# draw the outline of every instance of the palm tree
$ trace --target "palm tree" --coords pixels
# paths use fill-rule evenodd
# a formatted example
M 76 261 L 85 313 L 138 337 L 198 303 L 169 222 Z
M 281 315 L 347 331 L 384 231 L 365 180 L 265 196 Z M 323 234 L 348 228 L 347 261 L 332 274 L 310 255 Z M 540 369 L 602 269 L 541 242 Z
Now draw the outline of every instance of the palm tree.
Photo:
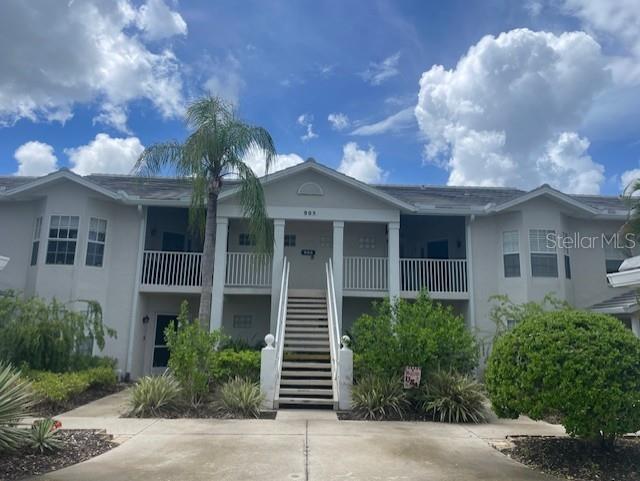
M 211 314 L 211 301 L 216 233 L 217 202 L 225 177 L 236 177 L 240 187 L 240 200 L 244 215 L 248 218 L 250 230 L 259 250 L 268 251 L 272 246 L 272 230 L 267 218 L 264 195 L 260 181 L 243 159 L 249 153 L 256 150 L 265 154 L 267 172 L 275 153 L 274 143 L 269 133 L 263 128 L 249 125 L 238 119 L 232 107 L 217 97 L 208 96 L 193 101 L 187 108 L 186 121 L 192 132 L 183 143 L 173 141 L 152 145 L 144 150 L 137 161 L 134 170 L 141 175 L 157 175 L 170 169 L 179 177 L 190 179 L 193 187 L 189 217 L 191 227 L 199 227 L 201 231 L 204 223 L 204 240 L 202 260 L 202 285 L 199 309 L 200 322 L 208 322 Z
M 629 210 L 627 220 L 623 228 L 624 232 L 632 233 L 636 235 L 640 235 L 640 179 L 636 179 L 627 185 L 623 192 L 623 196 L 625 203 Z

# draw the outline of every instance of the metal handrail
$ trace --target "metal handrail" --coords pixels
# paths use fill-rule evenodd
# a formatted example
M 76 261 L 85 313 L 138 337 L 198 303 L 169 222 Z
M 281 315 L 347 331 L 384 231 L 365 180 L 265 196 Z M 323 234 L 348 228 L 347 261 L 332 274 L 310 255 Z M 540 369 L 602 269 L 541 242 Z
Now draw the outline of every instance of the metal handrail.
M 277 383 L 275 393 L 275 399 L 279 399 L 279 390 L 284 351 L 284 340 L 286 324 L 288 297 L 289 263 L 285 256 L 283 263 L 281 286 L 278 310 L 278 314 L 275 340 L 277 352 L 276 360 L 277 376 Z
M 339 396 L 338 390 L 339 386 L 338 374 L 340 350 L 340 337 L 338 313 L 336 298 L 332 260 L 330 258 L 326 265 L 327 291 L 327 309 L 329 325 L 332 379 L 334 402 L 338 402 Z

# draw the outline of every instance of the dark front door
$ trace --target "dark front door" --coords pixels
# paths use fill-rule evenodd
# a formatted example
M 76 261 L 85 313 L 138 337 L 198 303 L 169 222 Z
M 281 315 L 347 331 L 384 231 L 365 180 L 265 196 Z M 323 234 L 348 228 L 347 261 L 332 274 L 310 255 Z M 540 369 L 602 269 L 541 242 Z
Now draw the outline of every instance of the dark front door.
M 185 249 L 185 237 L 183 234 L 168 232 L 163 232 L 162 239 L 162 251 L 183 252 Z
M 448 244 L 448 240 L 440 240 L 436 241 L 431 241 L 427 243 L 427 257 L 431 259 L 449 259 Z
M 176 317 L 175 315 L 158 315 L 156 321 L 153 352 L 152 367 L 156 372 L 164 370 L 168 364 L 169 354 L 169 350 L 166 344 L 166 340 L 164 334 L 165 329 L 166 329 L 171 321 L 175 321 Z

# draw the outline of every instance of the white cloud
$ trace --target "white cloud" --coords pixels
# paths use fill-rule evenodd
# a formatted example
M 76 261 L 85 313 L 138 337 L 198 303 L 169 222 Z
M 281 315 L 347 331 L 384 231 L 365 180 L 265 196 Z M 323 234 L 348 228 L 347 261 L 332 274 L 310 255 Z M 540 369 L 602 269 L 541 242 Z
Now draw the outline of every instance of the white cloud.
M 146 5 L 145 30 L 141 30 L 137 23 L 140 13 L 129 0 L 110 1 L 90 0 L 67 2 L 25 2 L 18 0 L 0 1 L 0 44 L 12 46 L 0 50 L 0 124 L 11 124 L 20 119 L 65 121 L 70 118 L 75 104 L 98 101 L 102 111 L 95 119 L 126 132 L 126 106 L 131 100 L 146 99 L 166 118 L 181 114 L 183 110 L 182 82 L 178 61 L 170 48 L 149 50 L 144 42 L 144 36 L 156 31 L 148 9 L 159 2 Z
M 368 150 L 359 149 L 357 142 L 349 142 L 343 146 L 343 156 L 340 164 L 337 170 L 349 176 L 366 183 L 372 183 L 381 182 L 386 179 L 387 173 L 377 164 L 377 153 L 371 145 Z
M 334 130 L 340 131 L 346 129 L 351 124 L 347 115 L 343 113 L 330 113 L 328 116 L 328 120 Z
M 409 107 L 398 112 L 378 122 L 371 124 L 363 125 L 355 129 L 350 135 L 360 135 L 364 136 L 373 135 L 377 135 L 389 132 L 396 132 L 402 130 L 415 124 L 414 107 Z
M 232 55 L 228 55 L 224 61 L 214 61 L 211 69 L 214 73 L 208 78 L 204 84 L 204 89 L 213 95 L 218 96 L 235 106 L 239 105 L 240 92 L 244 88 L 245 84 L 240 72 L 241 65 L 237 58 Z
M 41 176 L 57 170 L 57 158 L 51 145 L 37 141 L 29 141 L 17 148 L 14 155 L 19 165 L 18 170 L 15 175 L 24 176 Z
M 623 173 L 620 178 L 620 189 L 623 193 L 632 183 L 634 183 L 640 179 L 640 168 L 636 168 L 634 169 L 628 170 Z
M 137 25 L 144 33 L 145 37 L 151 40 L 157 40 L 167 38 L 176 35 L 187 35 L 187 24 L 179 13 L 173 11 L 161 0 L 148 0 L 145 4 L 140 7 L 137 20 Z
M 303 158 L 293 152 L 289 154 L 277 154 L 274 160 L 273 158 L 269 169 L 269 173 L 273 173 L 298 164 L 304 162 Z M 252 149 L 245 158 L 244 160 L 252 169 L 257 176 L 261 176 L 265 175 L 266 157 L 263 151 L 256 149 Z
M 145 148 L 137 137 L 119 138 L 113 138 L 104 133 L 99 133 L 91 142 L 85 145 L 73 148 L 68 148 L 64 150 L 71 164 L 71 170 L 80 175 L 86 175 L 96 173 L 129 174 L 132 170 L 137 159 Z
M 382 61 L 378 63 L 376 62 L 371 62 L 368 67 L 361 75 L 363 79 L 373 85 L 379 85 L 393 77 L 399 74 L 398 66 L 400 58 L 401 52 L 399 51 L 394 54 L 386 58 Z
M 605 61 L 598 44 L 588 35 L 581 32 L 558 35 L 518 28 L 497 37 L 487 36 L 471 47 L 452 71 L 436 64 L 422 75 L 418 103 L 415 112 L 420 128 L 428 140 L 425 150 L 427 160 L 446 166 L 450 172 L 449 184 L 458 185 L 516 186 L 530 188 L 545 182 L 572 192 L 597 193 L 604 178 L 602 166 L 594 162 L 587 154 L 588 141 L 575 133 L 593 102 L 594 97 L 608 85 L 610 77 L 605 69 Z
M 311 140 L 318 137 L 319 135 L 313 131 L 313 123 L 314 118 L 312 114 L 304 113 L 298 117 L 297 122 L 300 125 L 306 127 L 306 133 L 301 136 L 301 140 L 305 141 Z
M 564 0 L 564 8 L 566 12 L 579 18 L 586 29 L 608 43 L 614 42 L 613 48 L 622 53 L 611 58 L 610 66 L 616 83 L 626 85 L 640 85 L 640 5 L 637 0 L 617 0 L 613 1 L 601 0 Z

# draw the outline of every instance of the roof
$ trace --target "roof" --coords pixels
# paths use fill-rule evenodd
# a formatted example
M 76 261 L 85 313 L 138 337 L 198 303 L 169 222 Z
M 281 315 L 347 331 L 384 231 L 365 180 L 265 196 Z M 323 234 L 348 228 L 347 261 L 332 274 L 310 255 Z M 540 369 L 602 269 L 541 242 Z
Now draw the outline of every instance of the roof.
M 638 294 L 635 290 L 631 290 L 622 294 L 619 294 L 611 298 L 593 305 L 589 309 L 593 311 L 610 314 L 629 314 L 640 310 L 640 306 L 638 300 Z
M 462 214 L 486 214 L 502 211 L 538 196 L 550 196 L 572 208 L 590 216 L 623 218 L 628 210 L 621 197 L 565 194 L 546 185 L 527 191 L 514 188 L 496 187 L 366 184 L 313 161 L 309 161 L 263 177 L 263 183 L 268 183 L 301 170 L 309 168 L 318 170 L 340 181 L 351 185 L 402 209 L 415 212 L 442 212 Z M 0 176 L 0 200 L 62 178 L 73 180 L 112 198 L 131 203 L 167 205 L 188 205 L 191 192 L 189 180 L 167 177 L 143 177 L 128 175 L 117 175 L 95 174 L 82 177 L 65 169 L 42 177 Z M 229 179 L 224 183 L 223 196 L 233 195 L 236 185 L 235 180 Z

